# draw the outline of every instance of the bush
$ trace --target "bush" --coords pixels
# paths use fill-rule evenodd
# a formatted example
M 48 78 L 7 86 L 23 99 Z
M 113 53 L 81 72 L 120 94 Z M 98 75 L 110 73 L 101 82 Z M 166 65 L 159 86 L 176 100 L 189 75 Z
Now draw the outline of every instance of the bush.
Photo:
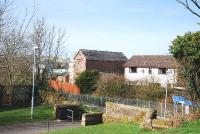
M 135 82 L 129 83 L 126 81 L 125 81 L 123 77 L 116 76 L 108 79 L 103 79 L 101 78 L 98 82 L 98 87 L 95 93 L 95 95 L 102 96 L 118 97 L 123 98 L 129 98 L 147 100 L 152 100 L 156 101 L 161 99 L 164 98 L 165 90 L 160 87 L 160 85 L 151 83 L 148 83 L 141 85 L 136 84 Z
M 107 79 L 105 79 L 101 78 L 98 82 L 98 87 L 95 93 L 95 95 L 104 96 L 116 97 L 127 98 L 134 98 L 135 96 L 135 92 L 136 86 L 135 84 L 129 85 L 128 85 L 124 79 L 125 78 L 115 76 L 115 77 Z
M 97 87 L 97 82 L 100 77 L 100 76 L 99 72 L 95 70 L 92 70 L 90 71 L 87 70 L 83 72 L 76 78 L 75 83 L 80 89 L 81 91 L 81 93 L 91 93 L 95 91 Z
M 136 94 L 137 98 L 145 100 L 150 100 L 157 101 L 164 98 L 165 90 L 163 88 L 162 89 L 160 85 L 152 83 L 148 83 L 144 85 L 138 85 Z
M 39 90 L 40 102 L 40 103 L 44 104 L 53 105 L 60 103 L 63 101 L 64 101 L 64 99 L 60 93 L 55 91 L 56 90 L 54 90 L 50 88 L 49 88 L 45 90 Z

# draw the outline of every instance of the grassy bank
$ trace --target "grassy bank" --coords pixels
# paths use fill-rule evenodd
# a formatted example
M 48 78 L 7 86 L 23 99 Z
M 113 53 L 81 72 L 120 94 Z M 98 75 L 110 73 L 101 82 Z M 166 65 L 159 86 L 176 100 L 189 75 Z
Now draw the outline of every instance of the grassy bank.
M 90 126 L 77 128 L 65 129 L 55 131 L 47 133 L 48 134 L 132 134 L 134 131 L 134 133 L 138 133 L 139 131 L 140 130 L 138 125 L 130 124 L 123 123 L 125 124 L 123 124 L 113 123 L 111 124 L 106 124 Z
M 186 123 L 181 126 L 177 128 L 160 130 L 155 130 L 153 131 L 144 129 L 140 129 L 139 125 L 128 123 L 116 123 L 106 124 L 91 126 L 77 128 L 65 129 L 54 131 L 47 133 L 48 134 L 79 134 L 77 133 L 84 134 L 199 134 L 200 132 L 200 120 L 192 122 L 190 122 Z
M 5 125 L 19 123 L 35 121 L 47 119 L 52 119 L 53 115 L 53 108 L 48 106 L 37 106 L 35 107 L 34 108 L 34 116 L 33 120 L 30 119 L 31 109 L 30 107 L 26 108 L 5 108 L 0 110 L 0 125 Z

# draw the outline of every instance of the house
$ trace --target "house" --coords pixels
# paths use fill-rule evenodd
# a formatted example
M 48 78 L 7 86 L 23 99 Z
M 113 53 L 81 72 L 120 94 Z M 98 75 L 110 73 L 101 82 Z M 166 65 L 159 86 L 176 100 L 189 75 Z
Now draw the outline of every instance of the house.
M 106 73 L 121 74 L 124 72 L 123 65 L 127 60 L 126 56 L 121 52 L 100 51 L 96 50 L 90 50 L 80 49 L 75 55 L 73 59 L 74 61 L 69 64 L 70 80 L 71 83 L 74 83 L 75 78 L 82 72 L 86 70 L 97 70 L 102 73 Z
M 126 80 L 131 81 L 138 81 L 142 82 L 146 81 L 151 82 L 158 83 L 162 86 L 171 85 L 169 86 L 174 86 L 177 82 L 177 64 L 175 59 L 170 55 L 134 55 L 136 56 L 132 56 L 124 65 L 124 76 Z

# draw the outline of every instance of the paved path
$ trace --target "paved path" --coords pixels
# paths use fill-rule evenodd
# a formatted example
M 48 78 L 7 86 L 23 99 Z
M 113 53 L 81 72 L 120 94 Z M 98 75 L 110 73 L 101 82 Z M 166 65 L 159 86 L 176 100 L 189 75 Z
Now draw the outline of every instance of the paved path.
M 25 123 L 23 123 L 12 125 L 0 126 L 0 134 L 38 134 L 43 133 L 48 131 L 48 125 L 47 121 L 42 121 L 44 122 Z M 72 123 L 73 122 L 68 122 L 64 121 L 60 122 L 55 121 L 51 121 L 49 124 L 49 131 L 50 131 L 63 128 L 69 128 L 80 127 L 81 125 L 81 123 L 80 122 L 76 122 Z

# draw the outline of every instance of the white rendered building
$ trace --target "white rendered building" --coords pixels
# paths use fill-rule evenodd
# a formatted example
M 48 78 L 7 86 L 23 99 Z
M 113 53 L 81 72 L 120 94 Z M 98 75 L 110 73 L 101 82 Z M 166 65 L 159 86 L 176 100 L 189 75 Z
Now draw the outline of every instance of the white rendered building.
M 175 59 L 170 55 L 139 55 L 135 56 L 132 56 L 124 65 L 124 75 L 125 79 L 129 81 L 148 82 L 158 83 L 162 86 L 166 86 L 169 85 L 173 87 L 177 82 L 177 64 Z

